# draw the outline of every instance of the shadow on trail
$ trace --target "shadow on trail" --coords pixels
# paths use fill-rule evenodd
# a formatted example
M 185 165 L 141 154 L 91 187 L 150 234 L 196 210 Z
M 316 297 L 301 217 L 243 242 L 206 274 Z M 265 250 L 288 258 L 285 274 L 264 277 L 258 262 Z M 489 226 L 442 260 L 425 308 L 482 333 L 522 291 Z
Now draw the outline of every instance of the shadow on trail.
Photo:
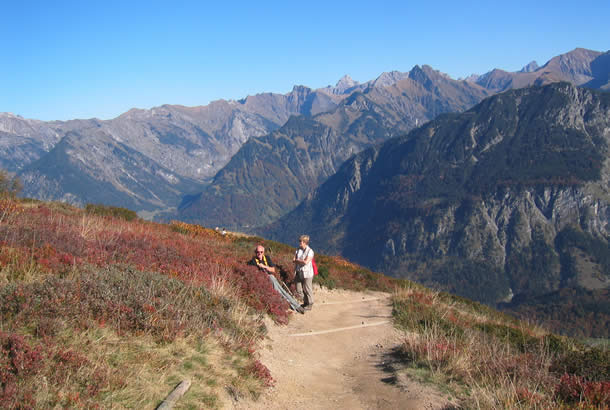
M 413 362 L 412 358 L 402 350 L 400 344 L 382 352 L 375 352 L 370 355 L 370 359 L 377 361 L 376 366 L 385 376 L 380 379 L 383 383 L 385 383 L 404 392 L 410 392 L 410 383 L 417 384 L 421 383 L 410 379 L 403 371 Z M 460 410 L 463 408 L 453 404 L 448 404 L 441 409 L 444 410 Z M 378 346 L 382 348 L 384 346 Z

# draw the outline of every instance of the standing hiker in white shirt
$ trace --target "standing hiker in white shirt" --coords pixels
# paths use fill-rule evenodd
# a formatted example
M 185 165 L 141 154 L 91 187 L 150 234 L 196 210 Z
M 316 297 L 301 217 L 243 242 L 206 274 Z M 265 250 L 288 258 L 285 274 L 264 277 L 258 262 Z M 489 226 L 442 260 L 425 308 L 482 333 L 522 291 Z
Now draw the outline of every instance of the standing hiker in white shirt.
M 307 235 L 301 235 L 299 238 L 299 248 L 297 248 L 293 261 L 295 265 L 295 277 L 297 294 L 304 299 L 304 304 L 301 306 L 306 310 L 311 310 L 314 303 L 313 292 L 313 281 L 314 273 L 312 263 L 314 256 L 314 251 L 308 246 L 310 237 Z

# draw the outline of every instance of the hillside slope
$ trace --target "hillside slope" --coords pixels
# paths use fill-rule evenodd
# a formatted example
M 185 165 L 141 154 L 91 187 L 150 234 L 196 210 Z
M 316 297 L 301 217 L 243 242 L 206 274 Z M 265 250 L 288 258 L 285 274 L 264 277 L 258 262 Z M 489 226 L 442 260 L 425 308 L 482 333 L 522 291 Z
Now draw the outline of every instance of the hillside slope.
M 306 391 L 280 397 L 288 405 L 331 392 L 343 402 L 379 406 L 386 402 L 430 403 L 430 397 L 412 397 L 423 391 L 443 391 L 436 403 L 452 402 L 470 408 L 484 403 L 484 407 L 554 407 L 565 404 L 603 408 L 609 404 L 610 357 L 607 350 L 591 348 L 532 327 L 471 301 L 429 290 L 407 281 L 388 278 L 341 259 L 317 252 L 316 307 L 305 315 L 293 318 L 286 302 L 274 291 L 265 273 L 245 264 L 257 244 L 263 243 L 279 269 L 278 277 L 290 281 L 294 247 L 245 235 L 222 235 L 203 227 L 175 222 L 166 226 L 139 220 L 132 210 L 98 206 L 83 210 L 55 202 L 19 201 L 2 191 L 0 207 L 0 401 L 5 408 L 155 408 L 181 380 L 191 380 L 191 387 L 177 405 L 189 408 L 218 408 L 227 403 L 263 407 L 268 397 L 296 386 L 290 381 L 300 376 L 288 370 L 291 364 L 305 363 L 332 377 L 325 383 L 312 383 Z M 317 351 L 306 343 L 293 350 L 296 337 L 318 338 L 320 354 L 329 360 L 319 364 L 321 356 L 302 360 Z M 281 370 L 265 350 L 269 343 L 281 353 Z M 390 308 L 398 330 L 389 327 Z M 295 330 L 289 343 L 280 334 Z M 364 293 L 331 290 L 340 288 Z M 438 387 L 422 387 L 424 382 Z

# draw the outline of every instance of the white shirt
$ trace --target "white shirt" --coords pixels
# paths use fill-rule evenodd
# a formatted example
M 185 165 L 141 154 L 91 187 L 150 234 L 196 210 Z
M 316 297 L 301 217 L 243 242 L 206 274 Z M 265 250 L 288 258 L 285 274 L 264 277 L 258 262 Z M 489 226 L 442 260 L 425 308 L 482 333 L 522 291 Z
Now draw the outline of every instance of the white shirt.
M 314 255 L 314 251 L 308 246 L 303 250 L 299 247 L 296 252 L 296 258 L 303 260 L 307 259 L 307 257 L 311 256 L 313 260 Z M 301 270 L 302 270 L 304 278 L 313 278 L 314 275 L 313 268 L 311 261 L 310 262 L 302 266 Z

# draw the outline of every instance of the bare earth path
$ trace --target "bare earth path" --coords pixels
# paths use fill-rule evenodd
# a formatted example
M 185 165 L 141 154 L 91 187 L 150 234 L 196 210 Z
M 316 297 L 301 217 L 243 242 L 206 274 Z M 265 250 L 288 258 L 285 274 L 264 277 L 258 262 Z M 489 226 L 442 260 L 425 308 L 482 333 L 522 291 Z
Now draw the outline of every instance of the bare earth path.
M 267 366 L 275 380 L 275 386 L 256 402 L 240 400 L 227 403 L 225 407 L 237 409 L 440 409 L 451 406 L 449 402 L 433 389 L 393 374 L 390 353 L 400 342 L 400 336 L 391 323 L 391 306 L 388 294 L 376 292 L 361 293 L 357 292 L 315 288 L 315 307 L 304 315 L 296 314 L 287 326 L 268 324 L 269 337 L 261 350 L 261 362 Z

